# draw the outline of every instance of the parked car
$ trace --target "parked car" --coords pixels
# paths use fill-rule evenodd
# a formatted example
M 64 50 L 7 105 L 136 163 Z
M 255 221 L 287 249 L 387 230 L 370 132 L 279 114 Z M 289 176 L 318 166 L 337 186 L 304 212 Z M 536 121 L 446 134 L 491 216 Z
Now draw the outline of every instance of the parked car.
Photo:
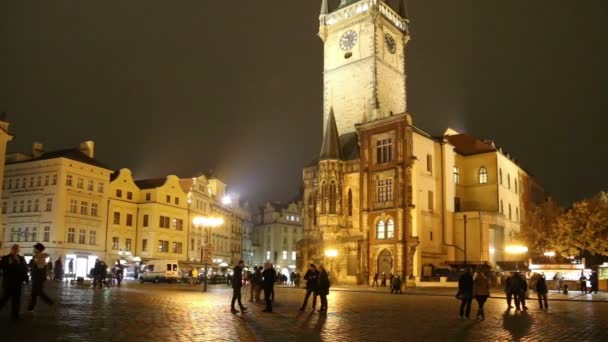
M 140 283 L 149 282 L 159 283 L 160 282 L 176 282 L 180 280 L 180 272 L 177 260 L 151 260 L 146 264 L 145 269 L 139 276 Z

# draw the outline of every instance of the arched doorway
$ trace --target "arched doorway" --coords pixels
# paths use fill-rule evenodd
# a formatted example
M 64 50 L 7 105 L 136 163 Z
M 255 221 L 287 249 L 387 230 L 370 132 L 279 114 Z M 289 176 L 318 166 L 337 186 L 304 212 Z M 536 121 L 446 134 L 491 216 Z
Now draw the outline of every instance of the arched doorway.
M 378 272 L 380 275 L 384 273 L 385 274 L 389 274 L 393 273 L 393 262 L 392 253 L 387 249 L 383 249 L 378 256 L 377 265 Z

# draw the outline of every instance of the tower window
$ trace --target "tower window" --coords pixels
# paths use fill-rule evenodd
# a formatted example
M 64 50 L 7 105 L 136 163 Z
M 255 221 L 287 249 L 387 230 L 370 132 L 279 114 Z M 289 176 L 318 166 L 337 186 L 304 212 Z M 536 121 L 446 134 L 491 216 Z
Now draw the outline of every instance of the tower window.
M 453 180 L 455 185 L 458 185 L 459 183 L 459 171 L 458 167 L 454 167 L 453 170 Z
M 378 139 L 376 143 L 377 147 L 377 164 L 381 164 L 391 162 L 392 160 L 392 138 L 388 138 L 384 139 Z
M 481 167 L 479 170 L 479 174 L 478 175 L 480 184 L 484 184 L 488 183 L 488 175 L 487 170 L 485 167 Z
M 348 216 L 352 216 L 353 214 L 353 202 L 352 193 L 352 189 L 349 189 L 348 193 L 348 197 L 347 201 L 348 205 Z
M 377 185 L 377 202 L 381 203 L 386 202 L 392 201 L 393 199 L 393 180 L 391 179 L 385 179 L 381 180 L 378 180 Z
M 377 224 L 376 229 L 376 238 L 379 239 L 385 239 L 385 226 L 384 222 L 380 220 Z
M 390 239 L 394 238 L 395 229 L 394 228 L 394 221 L 391 219 L 389 219 L 387 223 L 387 238 Z

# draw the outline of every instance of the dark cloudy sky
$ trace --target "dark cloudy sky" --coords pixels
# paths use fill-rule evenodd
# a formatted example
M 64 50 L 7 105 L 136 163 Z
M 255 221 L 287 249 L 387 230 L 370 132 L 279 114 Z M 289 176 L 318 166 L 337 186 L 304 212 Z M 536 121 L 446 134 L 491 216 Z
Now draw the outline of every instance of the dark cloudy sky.
M 234 191 L 258 200 L 285 200 L 295 194 L 301 181 L 301 169 L 319 152 L 322 114 L 322 42 L 316 37 L 320 0 L 179 0 L 5 1 L 0 1 L 0 111 L 7 111 L 16 140 L 9 147 L 10 151 L 29 150 L 32 140 L 43 141 L 48 148 L 75 146 L 82 140 L 96 140 L 97 158 L 113 168 L 131 167 L 139 179 L 172 173 L 184 176 L 212 169 L 228 181 Z M 537 176 L 544 187 L 564 203 L 608 188 L 608 143 L 605 138 L 608 92 L 608 0 L 516 0 L 512 1 L 484 0 L 412 0 L 408 2 L 413 38 L 407 48 L 409 107 L 417 126 L 437 135 L 449 126 L 495 141 Z

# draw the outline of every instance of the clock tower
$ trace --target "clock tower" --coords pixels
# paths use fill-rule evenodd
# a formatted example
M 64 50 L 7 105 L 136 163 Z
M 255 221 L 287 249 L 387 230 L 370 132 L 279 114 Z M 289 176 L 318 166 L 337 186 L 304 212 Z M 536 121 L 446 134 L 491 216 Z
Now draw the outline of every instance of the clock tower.
M 405 47 L 409 39 L 409 29 L 404 0 L 341 0 L 337 8 L 330 8 L 327 0 L 323 0 L 321 10 L 319 35 L 324 43 L 324 128 L 329 117 L 330 109 L 334 110 L 336 123 L 339 135 L 355 132 L 355 125 L 361 123 L 405 112 L 407 108 L 406 100 Z

